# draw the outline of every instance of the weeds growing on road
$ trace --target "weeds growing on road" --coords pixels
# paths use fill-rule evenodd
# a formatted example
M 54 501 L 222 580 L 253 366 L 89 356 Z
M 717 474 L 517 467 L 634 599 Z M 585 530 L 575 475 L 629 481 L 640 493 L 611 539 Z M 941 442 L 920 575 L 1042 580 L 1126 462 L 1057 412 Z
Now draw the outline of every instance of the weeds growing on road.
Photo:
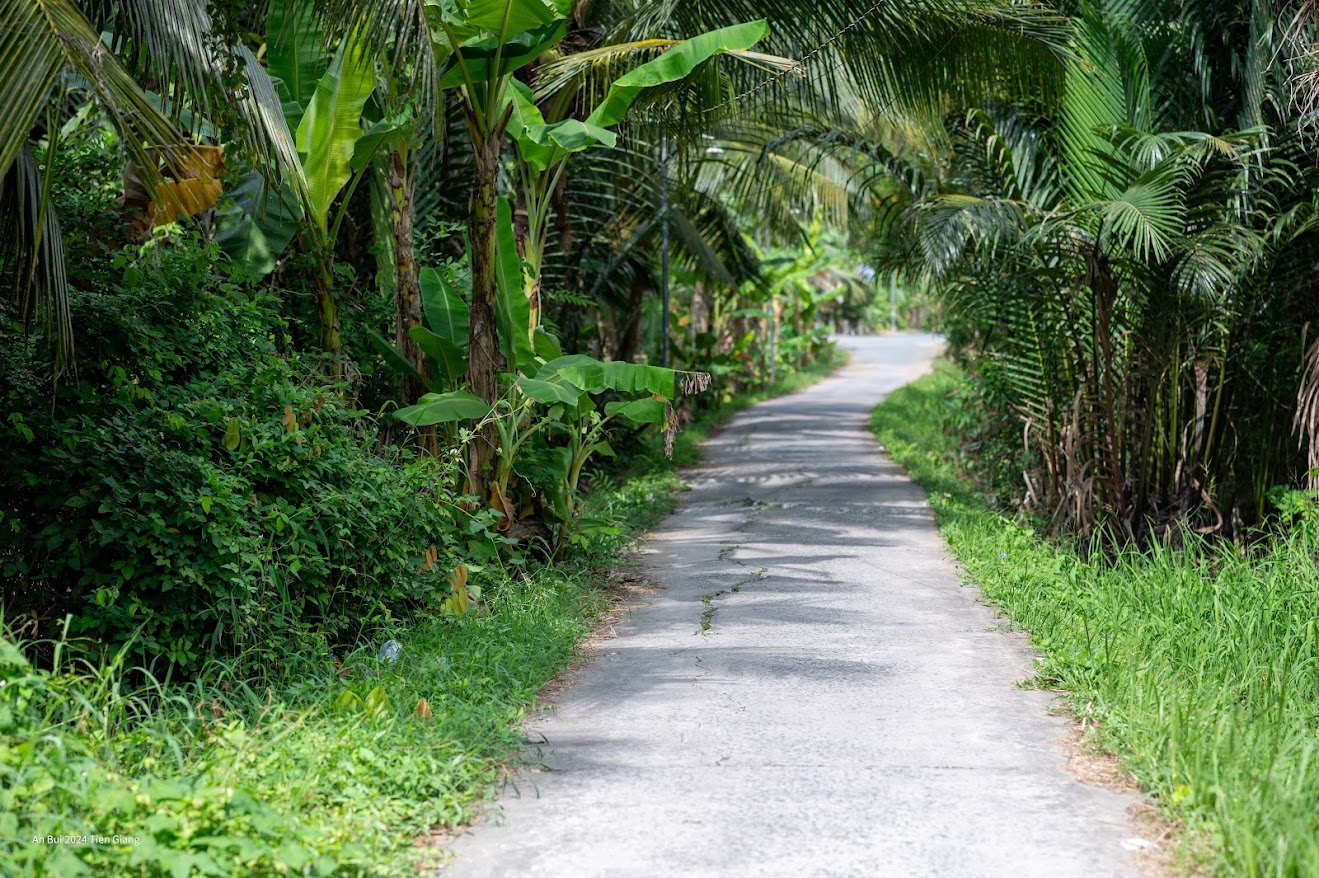
M 978 488 L 963 476 L 958 441 L 944 429 L 957 372 L 944 364 L 933 374 L 893 394 L 874 413 L 876 437 L 927 491 L 945 537 L 970 576 L 1043 653 L 1036 685 L 1065 690 L 1078 714 L 1095 720 L 1099 744 L 1121 756 L 1127 769 L 1169 816 L 1184 823 L 1183 860 L 1226 876 L 1313 876 L 1319 872 L 1319 523 L 1299 514 L 1292 530 L 1248 551 L 1187 534 L 1182 547 L 1124 551 L 1108 558 L 1053 544 L 1022 523 L 990 509 Z

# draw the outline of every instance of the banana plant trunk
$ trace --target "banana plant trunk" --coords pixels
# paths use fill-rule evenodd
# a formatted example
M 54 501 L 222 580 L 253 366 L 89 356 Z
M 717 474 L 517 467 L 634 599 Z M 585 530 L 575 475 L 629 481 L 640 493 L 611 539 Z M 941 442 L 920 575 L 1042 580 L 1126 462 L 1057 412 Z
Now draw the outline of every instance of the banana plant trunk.
M 520 187 L 517 193 L 516 208 L 514 212 L 514 231 L 519 254 L 530 270 L 524 276 L 524 292 L 528 298 L 530 318 L 528 329 L 529 338 L 534 347 L 536 329 L 541 323 L 541 267 L 546 243 L 546 232 L 541 226 L 533 225 L 530 214 L 535 205 L 530 203 L 525 189 Z
M 321 348 L 328 356 L 329 363 L 328 372 L 335 379 L 343 376 L 343 348 L 340 312 L 334 293 L 333 286 L 334 267 L 333 256 L 322 251 L 317 257 L 313 275 L 314 293 L 317 313 L 321 331 Z
M 407 158 L 400 150 L 390 152 L 387 165 L 387 185 L 391 197 L 392 219 L 392 233 L 395 255 L 395 344 L 419 375 L 428 376 L 430 367 L 428 360 L 410 334 L 413 327 L 421 324 L 422 315 L 418 266 L 415 260 L 413 233 L 413 180 L 408 168 Z M 401 402 L 404 406 L 414 404 L 425 391 L 425 385 L 415 376 L 406 376 L 403 381 Z
M 390 151 L 386 164 L 387 186 L 390 196 L 392 234 L 395 262 L 395 343 L 417 374 L 403 376 L 400 397 L 403 406 L 415 404 L 426 391 L 425 381 L 430 375 L 430 361 L 410 334 L 412 328 L 421 325 L 422 319 L 419 267 L 415 259 L 413 198 L 414 192 L 414 178 L 410 171 L 408 156 L 401 148 Z M 438 455 L 438 432 L 434 426 L 420 428 L 420 437 L 424 449 L 433 456 Z
M 469 310 L 468 363 L 467 381 L 470 391 L 488 403 L 495 404 L 500 396 L 500 377 L 504 364 L 499 344 L 495 307 L 497 286 L 496 253 L 497 180 L 500 163 L 501 135 L 474 138 L 474 182 L 470 207 L 468 229 L 471 245 L 472 294 Z M 483 427 L 468 448 L 470 492 L 487 502 L 498 446 L 498 438 L 495 425 L 491 423 Z
M 321 329 L 322 349 L 332 357 L 331 370 L 336 377 L 342 373 L 341 355 L 342 351 L 342 331 L 338 306 L 329 283 L 322 273 L 318 272 L 316 287 L 317 311 Z

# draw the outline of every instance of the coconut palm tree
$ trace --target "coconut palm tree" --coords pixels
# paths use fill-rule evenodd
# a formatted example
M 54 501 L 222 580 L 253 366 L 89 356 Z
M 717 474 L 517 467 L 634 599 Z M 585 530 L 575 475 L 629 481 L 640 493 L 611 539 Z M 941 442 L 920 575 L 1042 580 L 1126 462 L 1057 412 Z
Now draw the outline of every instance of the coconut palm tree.
M 756 48 L 764 61 L 810 54 L 803 65 L 785 66 L 745 58 L 748 64 L 714 68 L 659 96 L 625 125 L 619 147 L 638 154 L 627 166 L 628 191 L 659 193 L 660 140 L 668 141 L 670 188 L 687 204 L 699 199 L 729 207 L 793 241 L 821 210 L 835 223 L 866 215 L 886 181 L 880 161 L 916 142 L 918 125 L 964 95 L 1038 93 L 1047 99 L 1060 93 L 1068 29 L 1065 21 L 1043 5 L 966 2 L 864 4 L 829 1 L 804 14 L 801 7 L 770 2 L 693 4 L 600 1 L 576 4 L 566 51 L 535 68 L 535 95 L 548 118 L 599 97 L 611 78 L 649 58 L 672 41 L 736 15 L 765 16 L 771 34 Z M 579 248 L 607 249 L 614 257 L 597 263 L 607 271 L 628 264 L 632 231 L 643 237 L 658 227 L 655 196 L 598 225 L 599 236 L 573 237 Z M 560 191 L 586 212 L 609 200 L 602 188 L 586 189 L 578 196 L 572 181 Z M 620 303 L 635 299 L 636 284 L 625 284 L 631 294 L 615 297 Z

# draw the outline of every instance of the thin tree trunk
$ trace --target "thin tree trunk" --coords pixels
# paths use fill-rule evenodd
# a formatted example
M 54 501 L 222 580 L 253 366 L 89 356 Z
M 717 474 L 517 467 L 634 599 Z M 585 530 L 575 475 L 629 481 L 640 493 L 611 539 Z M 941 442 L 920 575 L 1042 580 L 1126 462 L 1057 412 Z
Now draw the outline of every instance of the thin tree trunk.
M 1117 297 L 1117 286 L 1106 257 L 1101 253 L 1096 253 L 1091 271 L 1091 285 L 1095 303 L 1095 335 L 1096 379 L 1099 384 L 1097 398 L 1103 420 L 1099 441 L 1100 455 L 1100 480 L 1104 501 L 1115 522 L 1120 526 L 1125 523 L 1124 482 L 1120 451 L 1122 439 L 1120 435 L 1113 389 L 1115 354 L 1112 343 L 1112 319 Z
M 401 150 L 391 150 L 387 160 L 387 186 L 391 198 L 395 293 L 395 343 L 417 375 L 406 374 L 401 377 L 400 401 L 403 406 L 415 404 L 427 390 L 426 382 L 430 377 L 432 364 L 411 335 L 412 328 L 422 324 L 422 312 L 418 266 L 415 260 L 413 199 L 414 178 L 410 171 L 407 155 Z M 438 431 L 433 425 L 419 430 L 422 447 L 433 456 L 438 455 Z
M 500 374 L 505 366 L 499 346 L 495 307 L 497 283 L 496 270 L 496 187 L 500 158 L 501 136 L 474 138 L 474 180 L 468 227 L 471 245 L 472 297 L 469 310 L 469 358 L 467 379 L 470 391 L 493 406 L 500 396 Z M 497 452 L 497 433 L 494 423 L 484 427 L 469 447 L 470 490 L 484 501 L 488 500 Z
M 330 356 L 329 371 L 332 377 L 338 378 L 343 376 L 342 333 L 339 308 L 332 289 L 333 263 L 331 259 L 318 260 L 314 276 L 316 307 L 321 330 L 321 348 Z
M 314 256 L 314 266 L 312 274 L 313 293 L 320 331 L 320 342 L 322 350 L 329 355 L 328 373 L 335 378 L 343 377 L 342 334 L 339 311 L 333 289 L 334 257 L 332 247 L 304 230 L 299 233 L 298 241 L 301 248 Z
M 411 328 L 421 324 L 422 316 L 418 267 L 415 261 L 413 234 L 413 180 L 408 170 L 406 157 L 399 151 L 392 151 L 388 158 L 387 171 L 392 210 L 392 232 L 395 255 L 395 344 L 420 376 L 429 377 L 430 362 L 410 335 Z M 412 405 L 425 391 L 425 385 L 416 376 L 404 376 L 401 397 L 402 405 Z
M 633 362 L 640 348 L 642 308 L 644 303 L 644 296 L 647 286 L 647 278 L 642 272 L 636 272 L 631 283 L 627 315 L 621 327 L 619 343 L 615 359 L 624 362 Z

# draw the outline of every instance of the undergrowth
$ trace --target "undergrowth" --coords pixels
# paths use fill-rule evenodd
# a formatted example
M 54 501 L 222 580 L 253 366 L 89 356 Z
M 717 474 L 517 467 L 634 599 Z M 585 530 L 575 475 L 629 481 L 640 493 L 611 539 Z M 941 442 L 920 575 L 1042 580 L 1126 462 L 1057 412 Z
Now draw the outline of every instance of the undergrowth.
M 521 745 L 521 724 L 543 684 L 570 662 L 577 644 L 608 599 L 596 584 L 639 530 L 651 527 L 672 510 L 681 487 L 674 468 L 698 459 L 697 445 L 717 422 L 755 400 L 738 398 L 703 414 L 679 438 L 671 463 L 644 447 L 627 471 L 595 478 L 587 514 L 614 524 L 594 530 L 563 564 L 469 564 L 482 603 L 466 615 L 424 611 L 405 620 L 379 613 L 352 649 L 336 654 L 290 650 L 262 654 L 262 673 L 252 677 L 250 656 L 206 663 L 190 684 L 160 681 L 134 662 L 134 643 L 127 640 L 109 660 L 55 641 L 23 641 L 10 629 L 0 640 L 0 876 L 349 876 L 413 874 L 438 849 L 417 842 L 431 831 L 465 824 L 496 790 L 509 758 Z M 799 389 L 836 367 L 842 357 L 835 355 L 758 393 L 755 399 Z
M 891 395 L 874 413 L 872 425 L 881 443 L 927 491 L 944 535 L 967 573 L 1015 624 L 1026 630 L 1043 657 L 1034 684 L 1066 691 L 1076 713 L 1095 721 L 1096 743 L 1120 756 L 1126 769 L 1168 817 L 1182 824 L 1179 865 L 1232 876 L 1314 876 L 1319 870 L 1319 535 L 1307 520 L 1249 552 L 1187 534 L 1181 547 L 1123 551 L 1109 557 L 1056 544 L 1015 519 L 989 508 L 979 487 L 965 478 L 958 439 L 946 430 L 959 377 L 954 367 L 943 364 L 931 375 Z
M 398 874 L 414 859 L 413 838 L 428 827 L 459 825 L 487 794 L 505 757 L 518 744 L 518 723 L 544 680 L 565 665 L 601 603 L 586 566 L 573 564 L 531 578 L 505 577 L 492 569 L 474 576 L 484 582 L 485 607 L 463 618 L 429 618 L 405 630 L 383 629 L 332 667 L 291 657 L 278 686 L 256 690 L 214 666 L 204 680 L 184 686 L 153 685 L 129 691 L 123 667 L 62 665 L 56 674 L 36 671 L 7 640 L 0 645 L 0 875 L 153 875 Z M 396 659 L 380 648 L 391 639 L 398 643 Z

